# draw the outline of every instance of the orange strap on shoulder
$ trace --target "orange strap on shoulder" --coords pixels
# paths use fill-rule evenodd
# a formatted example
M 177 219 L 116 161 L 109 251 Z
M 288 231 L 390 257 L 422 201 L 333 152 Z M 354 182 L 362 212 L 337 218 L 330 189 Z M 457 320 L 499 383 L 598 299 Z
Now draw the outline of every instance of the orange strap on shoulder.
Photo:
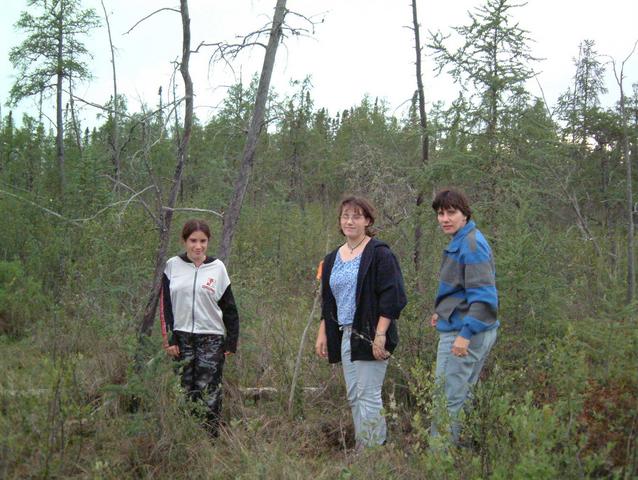
M 317 268 L 316 278 L 317 280 L 321 280 L 323 271 L 323 260 L 321 260 Z

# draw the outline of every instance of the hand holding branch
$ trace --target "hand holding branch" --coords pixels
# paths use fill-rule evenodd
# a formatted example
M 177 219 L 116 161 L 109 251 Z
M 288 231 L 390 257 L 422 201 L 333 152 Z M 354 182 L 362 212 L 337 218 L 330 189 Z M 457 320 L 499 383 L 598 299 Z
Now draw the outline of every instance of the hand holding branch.
M 470 340 L 458 335 L 455 340 L 452 347 L 452 351 L 453 355 L 460 357 L 468 356 L 468 349 Z

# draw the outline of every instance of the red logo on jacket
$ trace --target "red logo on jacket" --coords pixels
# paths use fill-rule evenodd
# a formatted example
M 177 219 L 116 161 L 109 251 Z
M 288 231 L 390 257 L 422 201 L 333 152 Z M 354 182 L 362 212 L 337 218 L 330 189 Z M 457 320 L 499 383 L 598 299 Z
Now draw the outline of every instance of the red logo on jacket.
M 213 278 L 208 278 L 207 282 L 201 286 L 204 288 L 210 291 L 214 294 L 216 291 L 215 286 L 216 280 Z

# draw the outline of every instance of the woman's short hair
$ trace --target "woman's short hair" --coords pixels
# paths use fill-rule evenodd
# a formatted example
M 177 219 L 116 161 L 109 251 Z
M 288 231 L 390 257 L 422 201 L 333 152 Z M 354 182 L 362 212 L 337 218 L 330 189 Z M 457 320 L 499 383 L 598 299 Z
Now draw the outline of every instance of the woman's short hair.
M 442 209 L 453 209 L 461 211 L 467 219 L 469 221 L 471 217 L 472 213 L 467 197 L 462 191 L 449 188 L 441 190 L 437 193 L 432 203 L 432 207 L 434 211 L 438 212 Z
M 357 213 L 362 214 L 365 218 L 369 220 L 369 224 L 365 229 L 365 234 L 372 237 L 376 234 L 376 230 L 372 228 L 375 222 L 376 211 L 371 202 L 365 198 L 360 196 L 349 195 L 344 197 L 340 204 L 338 211 L 338 220 L 339 230 L 342 235 L 344 235 L 340 225 L 340 221 L 343 210 L 347 207 L 351 207 Z
M 189 238 L 191 234 L 195 232 L 200 231 L 206 235 L 209 240 L 211 238 L 211 234 L 209 226 L 205 221 L 198 219 L 191 219 L 186 221 L 183 227 L 181 235 L 182 239 L 185 241 Z

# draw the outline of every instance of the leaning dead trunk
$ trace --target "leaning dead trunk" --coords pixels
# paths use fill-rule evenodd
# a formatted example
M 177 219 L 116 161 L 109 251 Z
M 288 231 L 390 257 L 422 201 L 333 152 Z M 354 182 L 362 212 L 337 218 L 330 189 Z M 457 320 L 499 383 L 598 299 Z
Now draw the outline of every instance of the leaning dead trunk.
M 186 160 L 189 142 L 192 130 L 193 108 L 193 85 L 189 71 L 190 47 L 190 20 L 187 0 L 181 0 L 180 5 L 183 33 L 183 43 L 182 60 L 180 66 L 180 72 L 184 81 L 185 97 L 184 130 L 178 146 L 176 166 L 168 199 L 166 204 L 159 213 L 159 243 L 156 255 L 155 266 L 152 285 L 140 327 L 140 333 L 146 335 L 150 334 L 154 320 L 159 299 L 159 292 L 169 244 L 169 237 L 172 220 L 173 212 L 180 186 L 184 165 Z
M 103 10 L 105 21 L 107 28 L 110 49 L 112 68 L 113 94 L 112 111 L 112 123 L 110 135 L 110 144 L 113 167 L 114 191 L 119 194 L 121 176 L 119 134 L 119 108 L 117 82 L 114 47 L 113 44 L 109 18 L 103 0 L 101 2 Z
M 265 108 L 277 50 L 282 36 L 282 27 L 286 13 L 286 0 L 277 0 L 275 11 L 258 86 L 257 94 L 253 113 L 244 148 L 240 171 L 235 182 L 232 199 L 224 216 L 223 228 L 218 255 L 223 262 L 228 265 L 233 240 L 254 162 L 255 151 L 264 122 Z

